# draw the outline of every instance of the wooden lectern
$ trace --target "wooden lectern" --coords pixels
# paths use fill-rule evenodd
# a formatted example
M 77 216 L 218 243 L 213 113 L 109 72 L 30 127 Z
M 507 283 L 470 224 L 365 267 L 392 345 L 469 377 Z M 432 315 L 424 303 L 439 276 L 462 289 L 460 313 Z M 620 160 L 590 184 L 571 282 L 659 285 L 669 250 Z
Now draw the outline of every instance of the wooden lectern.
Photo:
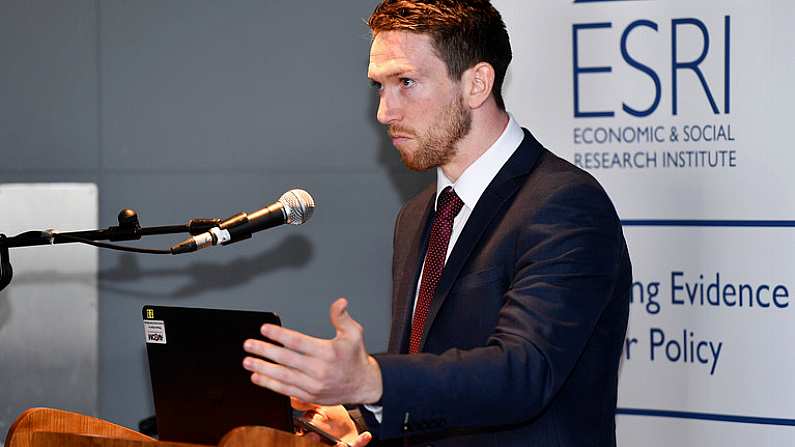
M 191 447 L 209 447 L 195 444 L 160 441 L 126 428 L 100 419 L 61 410 L 45 408 L 35 408 L 24 411 L 11 426 L 5 439 L 5 447 Z M 267 447 L 273 446 L 296 447 L 321 447 L 322 444 L 288 433 L 264 427 L 253 426 L 236 428 L 225 435 L 218 445 L 220 447 Z

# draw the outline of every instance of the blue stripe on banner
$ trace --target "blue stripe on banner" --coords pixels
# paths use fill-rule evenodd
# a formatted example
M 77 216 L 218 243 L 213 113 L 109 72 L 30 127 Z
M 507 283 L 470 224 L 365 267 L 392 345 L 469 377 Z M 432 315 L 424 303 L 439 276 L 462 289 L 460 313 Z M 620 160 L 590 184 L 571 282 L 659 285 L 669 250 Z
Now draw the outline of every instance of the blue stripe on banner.
M 749 227 L 772 228 L 780 228 L 784 227 L 789 228 L 795 227 L 795 220 L 682 220 L 660 219 L 626 219 L 621 221 L 623 226 L 658 226 L 681 227 Z
M 795 419 L 772 418 L 732 415 L 727 415 L 703 413 L 675 411 L 645 409 L 619 408 L 616 411 L 616 415 L 645 416 L 675 418 L 684 419 L 714 421 L 739 423 L 768 425 L 787 426 L 795 426 Z

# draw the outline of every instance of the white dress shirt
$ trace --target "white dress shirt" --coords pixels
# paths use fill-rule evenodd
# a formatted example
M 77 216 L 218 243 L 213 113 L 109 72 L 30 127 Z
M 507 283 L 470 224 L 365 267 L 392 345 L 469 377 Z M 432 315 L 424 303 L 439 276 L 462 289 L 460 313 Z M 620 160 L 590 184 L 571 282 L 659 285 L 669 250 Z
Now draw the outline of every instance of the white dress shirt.
M 435 210 L 438 203 L 439 194 L 450 185 L 463 202 L 463 206 L 453 222 L 453 227 L 445 258 L 446 262 L 471 213 L 485 190 L 500 170 L 520 145 L 524 137 L 523 131 L 513 117 L 509 115 L 509 121 L 505 129 L 497 141 L 464 171 L 457 181 L 453 182 L 446 176 L 441 168 L 437 168 L 437 188 Z M 366 409 L 371 412 L 379 423 L 382 421 L 383 407 L 377 406 L 365 405 Z M 414 309 L 416 309 L 417 298 L 422 278 L 422 271 L 417 282 L 414 300 Z

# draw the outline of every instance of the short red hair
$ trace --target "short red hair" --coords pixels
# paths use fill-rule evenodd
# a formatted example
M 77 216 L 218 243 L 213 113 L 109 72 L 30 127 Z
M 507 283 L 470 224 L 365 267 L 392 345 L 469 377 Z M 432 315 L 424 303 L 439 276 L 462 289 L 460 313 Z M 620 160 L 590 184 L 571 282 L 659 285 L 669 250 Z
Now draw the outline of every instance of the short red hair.
M 499 108 L 505 110 L 502 88 L 508 67 L 512 59 L 512 52 L 509 38 L 505 24 L 500 14 L 488 0 L 385 0 L 375 8 L 367 23 L 374 35 L 383 31 L 405 31 L 430 35 L 435 49 L 442 60 L 446 63 L 450 78 L 459 81 L 466 70 L 481 62 L 489 63 L 495 69 L 495 80 L 492 92 Z

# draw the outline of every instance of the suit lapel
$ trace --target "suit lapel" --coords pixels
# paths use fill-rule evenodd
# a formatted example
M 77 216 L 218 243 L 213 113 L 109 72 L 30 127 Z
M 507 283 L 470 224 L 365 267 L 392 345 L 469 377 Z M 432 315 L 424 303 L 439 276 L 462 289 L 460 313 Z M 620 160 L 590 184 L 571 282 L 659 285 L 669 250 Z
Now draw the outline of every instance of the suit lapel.
M 406 207 L 396 229 L 398 239 L 394 248 L 399 254 L 395 260 L 395 267 L 399 269 L 396 273 L 393 295 L 394 304 L 392 320 L 393 327 L 390 333 L 389 352 L 405 352 L 405 343 L 410 325 L 410 320 L 412 313 L 412 307 L 421 265 L 424 259 L 425 248 L 429 226 L 429 219 L 435 200 L 435 182 Z
M 524 130 L 525 136 L 521 144 L 498 173 L 481 196 L 466 223 L 446 263 L 427 318 L 421 342 L 423 347 L 434 320 L 475 247 L 489 227 L 492 221 L 509 201 L 523 183 L 522 179 L 532 170 L 540 156 L 543 148 L 528 131 Z

